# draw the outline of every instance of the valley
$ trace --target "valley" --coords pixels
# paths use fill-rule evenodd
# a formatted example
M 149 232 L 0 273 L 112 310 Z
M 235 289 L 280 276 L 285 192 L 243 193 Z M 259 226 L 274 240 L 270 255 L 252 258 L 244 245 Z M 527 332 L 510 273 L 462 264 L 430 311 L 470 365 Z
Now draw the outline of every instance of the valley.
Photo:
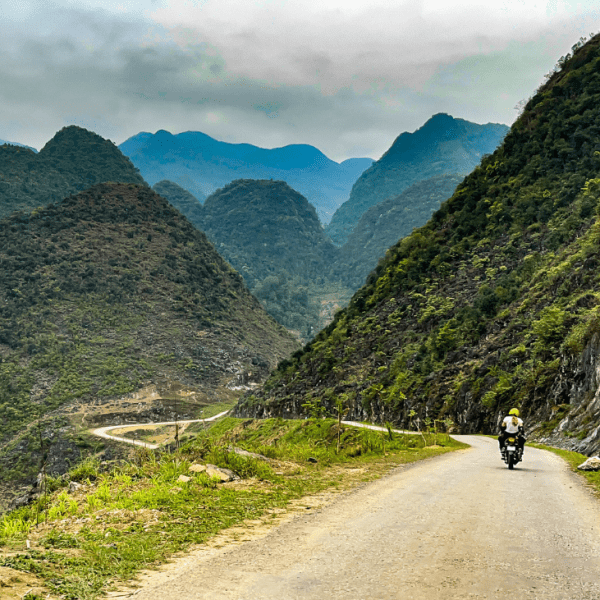
M 402 132 L 380 159 L 331 160 L 313 146 L 294 144 L 270 150 L 247 144 L 227 144 L 199 132 L 137 134 L 119 147 L 76 125 L 62 128 L 38 153 L 23 146 L 0 145 L 0 595 L 95 600 L 104 596 L 222 598 L 502 598 L 519 593 L 525 598 L 592 600 L 599 595 L 597 513 L 598 472 L 586 473 L 588 491 L 570 471 L 600 447 L 600 34 L 579 40 L 528 98 L 513 125 L 479 124 L 438 112 L 413 133 Z M 528 440 L 549 447 L 526 447 L 525 462 L 509 472 L 501 462 L 493 435 L 510 409 L 519 408 Z M 186 558 L 132 589 L 131 579 L 184 553 Z M 261 535 L 246 537 L 255 524 Z

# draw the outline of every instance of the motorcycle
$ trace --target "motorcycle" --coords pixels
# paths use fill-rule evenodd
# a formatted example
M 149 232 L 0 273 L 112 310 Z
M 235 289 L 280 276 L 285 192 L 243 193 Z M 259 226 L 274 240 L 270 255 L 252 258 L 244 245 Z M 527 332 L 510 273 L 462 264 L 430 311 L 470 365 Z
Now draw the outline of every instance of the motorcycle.
M 502 453 L 502 457 L 510 470 L 512 470 L 516 464 L 522 460 L 522 456 L 523 450 L 519 444 L 518 439 L 516 435 L 509 435 L 506 439 Z

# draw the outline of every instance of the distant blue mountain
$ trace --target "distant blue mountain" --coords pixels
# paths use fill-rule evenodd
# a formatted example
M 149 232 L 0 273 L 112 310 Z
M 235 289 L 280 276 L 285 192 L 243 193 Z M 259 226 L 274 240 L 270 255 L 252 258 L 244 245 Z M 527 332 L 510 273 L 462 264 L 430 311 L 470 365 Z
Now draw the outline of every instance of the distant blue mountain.
M 362 173 L 353 186 L 348 200 L 338 208 L 326 228 L 327 234 L 336 245 L 343 246 L 362 217 L 369 208 L 398 195 L 417 182 L 446 174 L 469 174 L 479 163 L 483 155 L 493 152 L 510 129 L 506 125 L 491 123 L 480 125 L 441 112 L 430 118 L 424 125 L 413 133 L 403 132 L 381 158 Z M 420 224 L 425 224 L 427 217 Z
M 31 150 L 37 154 L 38 150 L 32 147 L 16 142 L 8 141 L 0 139 L 0 146 L 4 145 L 5 144 L 27 148 Z
M 143 132 L 131 137 L 119 146 L 122 153 L 129 157 L 146 181 L 151 185 L 163 180 L 173 181 L 202 200 L 215 191 L 238 179 L 270 179 L 283 181 L 306 197 L 315 208 L 322 222 L 327 224 L 338 207 L 347 200 L 353 184 L 358 178 L 374 161 L 369 158 L 354 158 L 338 163 L 330 159 L 316 148 L 309 145 L 289 145 L 281 148 L 267 149 L 247 144 L 234 144 L 218 141 L 201 132 L 186 132 L 175 135 L 160 129 L 154 134 Z

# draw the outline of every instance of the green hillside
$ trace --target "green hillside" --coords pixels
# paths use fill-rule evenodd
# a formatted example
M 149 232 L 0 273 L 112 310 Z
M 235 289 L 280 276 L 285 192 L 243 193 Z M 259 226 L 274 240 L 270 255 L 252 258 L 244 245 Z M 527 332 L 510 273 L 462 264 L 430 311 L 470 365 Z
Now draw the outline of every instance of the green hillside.
M 218 251 L 243 277 L 249 288 L 273 317 L 289 329 L 298 331 L 300 336 L 306 340 L 321 328 L 320 297 L 334 289 L 341 287 L 333 283 L 330 274 L 333 264 L 337 257 L 337 250 L 325 236 L 314 207 L 300 194 L 281 181 L 261 180 L 237 180 L 212 195 L 204 202 L 202 220 L 193 222 L 205 232 Z M 347 298 L 349 293 L 343 290 Z
M 0 222 L 0 391 L 0 506 L 3 488 L 11 482 L 32 482 L 39 468 L 40 443 L 37 429 L 29 427 L 40 418 L 44 435 L 54 449 L 50 463 L 54 472 L 66 468 L 65 459 L 76 460 L 80 450 L 74 442 L 64 441 L 73 434 L 72 422 L 89 427 L 109 403 L 116 416 L 127 409 L 123 397 L 151 385 L 165 388 L 171 385 L 188 389 L 188 400 L 214 401 L 224 396 L 230 387 L 261 381 L 272 367 L 298 347 L 289 334 L 266 314 L 244 285 L 241 277 L 215 252 L 213 245 L 164 199 L 145 186 L 129 184 L 100 184 L 61 202 L 28 213 L 18 212 Z M 142 400 L 132 406 L 137 419 L 141 416 Z
M 79 192 L 97 183 L 113 181 L 145 185 L 144 181 L 129 159 L 123 155 L 113 143 L 88 130 L 75 126 L 70 126 L 62 129 L 37 153 L 27 148 L 10 145 L 0 146 L 0 218 L 8 215 L 16 210 L 30 210 L 62 199 L 70 194 Z
M 478 164 L 483 156 L 494 151 L 509 129 L 503 124 L 490 124 L 481 125 L 440 113 L 432 117 L 419 129 L 413 133 L 403 132 L 394 142 L 387 152 L 358 178 L 352 188 L 349 199 L 337 209 L 325 230 L 336 245 L 342 246 L 346 241 L 363 214 L 371 207 L 389 198 L 397 196 L 414 183 L 444 174 L 467 174 Z
M 315 208 L 322 222 L 328 222 L 335 211 L 347 198 L 353 184 L 363 171 L 371 165 L 374 160 L 367 158 L 354 158 L 338 163 L 330 159 L 315 147 L 303 144 L 288 145 L 280 148 L 267 149 L 248 144 L 233 144 L 219 141 L 201 132 L 188 131 L 174 135 L 162 129 L 155 133 L 141 132 L 119 145 L 120 150 L 129 158 L 151 185 L 164 179 L 173 181 L 195 195 L 203 203 L 204 198 L 238 179 L 283 180 L 307 198 Z
M 334 269 L 338 277 L 354 291 L 364 284 L 366 277 L 376 266 L 379 259 L 384 256 L 388 248 L 394 245 L 402 238 L 410 234 L 412 230 L 425 224 L 442 203 L 450 197 L 459 183 L 463 180 L 463 176 L 451 174 L 444 174 L 415 183 L 399 195 L 384 201 L 368 209 L 363 215 L 345 244 L 340 250 L 339 258 Z
M 162 180 L 151 187 L 154 191 L 166 199 L 189 220 L 199 229 L 203 231 L 203 207 L 197 198 L 185 189 L 173 182 L 168 180 Z
M 600 341 L 600 221 L 600 35 L 583 45 L 578 43 L 528 102 L 501 146 L 472 172 L 425 225 L 394 246 L 343 312 L 291 361 L 284 361 L 259 393 L 246 398 L 237 413 L 258 415 L 305 414 L 304 404 L 322 402 L 330 411 L 338 399 L 350 408 L 350 418 L 389 421 L 405 426 L 415 419 L 453 418 L 463 432 L 494 431 L 503 411 L 516 404 L 523 412 L 528 428 L 588 452 L 600 449 L 600 405 L 595 399 L 597 358 Z

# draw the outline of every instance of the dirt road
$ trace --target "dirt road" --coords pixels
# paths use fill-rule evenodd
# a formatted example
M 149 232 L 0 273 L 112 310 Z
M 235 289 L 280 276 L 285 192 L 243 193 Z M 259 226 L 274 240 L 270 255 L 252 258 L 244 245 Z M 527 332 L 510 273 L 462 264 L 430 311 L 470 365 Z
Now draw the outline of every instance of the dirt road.
M 158 598 L 229 600 L 386 600 L 470 600 L 477 599 L 600 600 L 600 504 L 556 455 L 527 447 L 524 461 L 510 472 L 500 459 L 495 440 L 481 437 L 459 436 L 473 447 L 400 469 L 385 478 L 338 497 L 329 505 L 301 513 L 259 539 L 195 555 L 157 577 L 132 596 L 136 600 L 154 600 Z

